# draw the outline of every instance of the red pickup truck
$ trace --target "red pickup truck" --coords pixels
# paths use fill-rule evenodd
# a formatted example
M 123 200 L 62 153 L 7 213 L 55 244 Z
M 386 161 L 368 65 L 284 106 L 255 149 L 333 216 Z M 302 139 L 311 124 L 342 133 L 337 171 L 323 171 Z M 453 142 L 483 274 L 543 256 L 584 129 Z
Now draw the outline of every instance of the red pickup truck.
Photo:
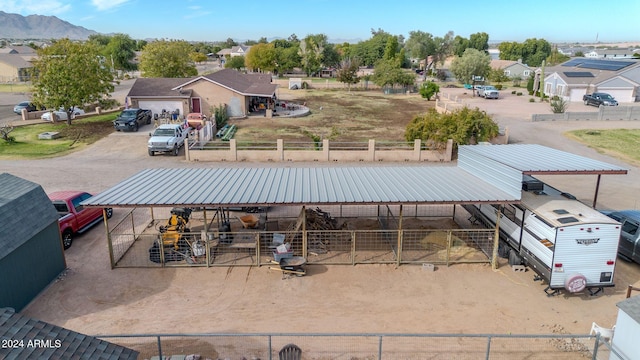
M 103 219 L 103 209 L 99 208 L 86 208 L 79 204 L 85 200 L 89 199 L 92 195 L 88 193 L 79 191 L 59 191 L 48 195 L 60 216 L 59 221 L 59 225 L 64 249 L 68 249 L 71 245 L 76 234 L 83 233 Z M 113 211 L 110 207 L 105 209 L 107 218 L 111 218 Z

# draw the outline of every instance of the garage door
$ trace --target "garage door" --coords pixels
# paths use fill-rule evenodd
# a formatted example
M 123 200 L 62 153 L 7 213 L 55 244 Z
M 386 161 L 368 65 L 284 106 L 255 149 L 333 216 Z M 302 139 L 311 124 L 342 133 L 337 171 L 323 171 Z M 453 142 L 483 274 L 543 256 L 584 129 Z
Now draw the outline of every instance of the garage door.
M 176 109 L 180 109 L 180 114 L 182 115 L 182 101 L 146 101 L 139 101 L 139 105 L 141 109 L 147 109 L 151 110 L 155 114 L 161 114 L 163 109 L 167 111 L 172 112 L 176 110 Z
M 575 102 L 582 102 L 583 100 L 583 96 L 585 93 L 585 89 L 583 88 L 579 88 L 581 89 L 571 89 L 570 92 L 570 100 L 568 101 Z
M 607 93 L 614 97 L 618 102 L 622 102 L 623 103 L 628 102 L 632 102 L 636 99 L 631 98 L 632 90 L 630 89 L 611 89 L 599 88 L 598 91 Z

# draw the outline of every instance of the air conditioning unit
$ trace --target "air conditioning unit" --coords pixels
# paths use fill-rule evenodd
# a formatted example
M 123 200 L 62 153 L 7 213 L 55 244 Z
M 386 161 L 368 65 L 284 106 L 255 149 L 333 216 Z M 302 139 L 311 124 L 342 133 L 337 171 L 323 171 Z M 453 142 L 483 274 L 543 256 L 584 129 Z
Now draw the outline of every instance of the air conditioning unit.
M 522 182 L 522 189 L 525 191 L 539 191 L 544 189 L 544 183 L 538 180 L 528 180 Z

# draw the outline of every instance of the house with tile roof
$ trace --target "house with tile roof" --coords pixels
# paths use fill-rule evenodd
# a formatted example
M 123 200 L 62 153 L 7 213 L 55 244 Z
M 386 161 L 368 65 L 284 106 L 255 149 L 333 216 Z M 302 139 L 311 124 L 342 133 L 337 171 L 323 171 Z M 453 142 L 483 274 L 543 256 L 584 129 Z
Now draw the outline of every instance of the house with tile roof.
M 232 69 L 223 69 L 210 74 L 189 78 L 137 78 L 127 96 L 130 106 L 151 110 L 155 114 L 161 114 L 162 110 L 171 111 L 179 110 L 179 114 L 183 115 L 193 112 L 202 113 L 211 118 L 214 108 L 225 104 L 230 117 L 246 117 L 250 112 L 252 105 L 263 104 L 265 108 L 272 106 L 276 95 L 277 85 L 272 83 L 271 74 L 245 74 Z
M 0 308 L 0 337 L 3 341 L 0 353 L 0 359 L 83 359 L 90 360 L 94 359 L 113 360 L 133 360 L 138 359 L 139 352 L 94 337 L 85 335 L 35 319 L 30 318 L 17 313 L 12 308 Z
M 609 93 L 621 103 L 632 103 L 640 100 L 640 59 L 624 59 L 616 60 L 594 59 L 584 57 L 572 59 L 560 65 L 545 69 L 545 75 L 543 91 L 548 97 L 559 96 L 571 102 L 582 102 L 583 95 L 595 92 L 602 92 Z M 540 73 L 540 68 L 535 72 Z

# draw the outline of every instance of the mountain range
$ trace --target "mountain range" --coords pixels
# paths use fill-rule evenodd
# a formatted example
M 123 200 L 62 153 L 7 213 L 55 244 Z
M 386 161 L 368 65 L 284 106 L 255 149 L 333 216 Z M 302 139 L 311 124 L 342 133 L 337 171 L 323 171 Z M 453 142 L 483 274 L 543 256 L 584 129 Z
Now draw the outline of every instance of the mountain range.
M 0 11 L 0 38 L 11 39 L 54 39 L 67 38 L 75 40 L 85 40 L 91 35 L 99 33 L 80 26 L 73 25 L 54 16 L 32 15 L 24 16 Z

